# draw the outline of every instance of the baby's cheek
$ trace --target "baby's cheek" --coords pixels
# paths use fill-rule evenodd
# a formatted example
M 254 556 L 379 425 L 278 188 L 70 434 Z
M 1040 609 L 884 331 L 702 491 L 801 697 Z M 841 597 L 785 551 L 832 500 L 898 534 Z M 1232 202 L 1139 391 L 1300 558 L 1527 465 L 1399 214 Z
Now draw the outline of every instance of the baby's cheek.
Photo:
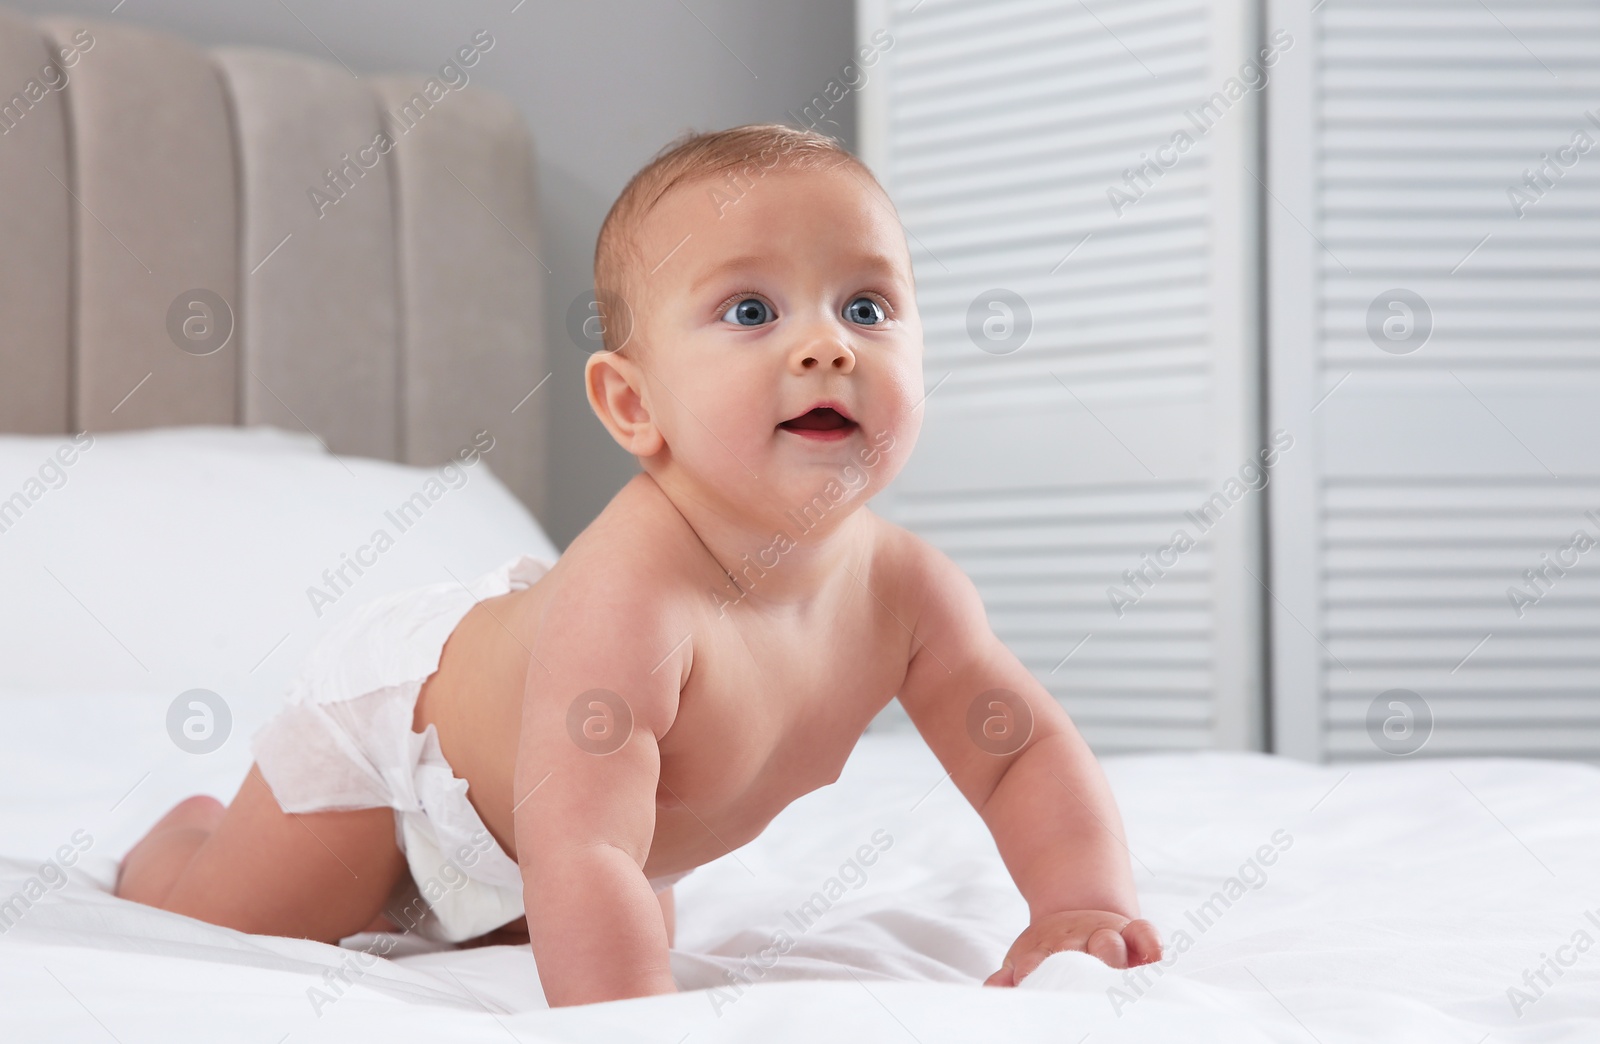
M 893 389 L 890 393 L 895 397 L 900 407 L 900 413 L 910 420 L 920 421 L 921 412 L 918 408 L 922 403 L 926 394 L 925 386 L 931 388 L 937 385 L 940 375 L 925 377 L 920 356 L 914 358 L 906 357 L 893 375 Z M 916 418 L 910 417 L 915 412 Z
M 892 407 L 881 414 L 882 421 L 877 430 L 867 432 L 869 440 L 891 461 L 902 463 L 917 441 L 925 412 L 924 408 L 926 393 L 922 385 L 922 378 L 919 372 L 896 383 L 887 396 L 892 399 Z
M 770 445 L 777 433 L 772 419 L 779 411 L 775 403 L 762 402 L 753 392 L 740 391 L 724 401 L 708 407 L 701 435 L 724 459 L 728 456 L 727 447 L 743 447 L 753 454 Z M 740 457 L 747 455 L 741 450 Z

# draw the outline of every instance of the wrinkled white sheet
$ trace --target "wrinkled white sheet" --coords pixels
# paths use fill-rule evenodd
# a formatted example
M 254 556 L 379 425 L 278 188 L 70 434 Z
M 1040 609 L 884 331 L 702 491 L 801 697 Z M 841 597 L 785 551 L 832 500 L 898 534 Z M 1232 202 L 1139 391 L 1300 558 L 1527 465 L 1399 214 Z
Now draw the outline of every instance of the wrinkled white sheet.
M 111 898 L 106 892 L 117 859 L 159 813 L 190 792 L 229 797 L 248 764 L 248 719 L 220 751 L 199 757 L 178 751 L 163 732 L 164 702 L 141 696 L 0 695 L 0 987 L 0 1040 L 101 1042 L 382 1040 L 535 1041 L 903 1040 L 1218 1041 L 1494 1041 L 1600 1040 L 1600 944 L 1600 904 L 1600 770 L 1572 764 L 1498 760 L 1411 762 L 1324 768 L 1261 756 L 1212 754 L 1107 758 L 1106 765 L 1125 815 L 1145 914 L 1157 923 L 1175 955 L 1159 972 L 1117 973 L 1082 955 L 1056 955 L 1019 990 L 982 989 L 1026 915 L 981 824 L 913 734 L 869 735 L 837 784 L 796 803 L 758 840 L 679 885 L 678 995 L 556 1011 L 544 1009 L 531 952 L 519 948 L 433 949 L 407 939 L 392 959 L 359 963 L 362 936 L 338 946 L 236 933 Z M 93 845 L 56 889 L 41 863 L 80 831 Z M 800 907 L 835 876 L 840 897 L 810 923 Z M 44 896 L 19 916 L 4 904 L 38 877 Z M 873 865 L 840 869 L 877 835 Z M 1204 905 L 1233 876 L 1237 899 Z M 766 969 L 760 952 L 785 951 Z

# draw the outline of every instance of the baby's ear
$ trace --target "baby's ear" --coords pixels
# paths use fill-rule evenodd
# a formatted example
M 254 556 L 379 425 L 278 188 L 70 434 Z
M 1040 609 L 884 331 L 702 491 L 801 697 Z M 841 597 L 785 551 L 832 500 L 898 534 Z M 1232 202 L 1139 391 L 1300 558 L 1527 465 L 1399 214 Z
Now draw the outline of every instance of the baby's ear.
M 615 351 L 593 353 L 586 363 L 585 377 L 588 399 L 595 413 L 621 447 L 635 457 L 648 458 L 659 452 L 664 446 L 664 439 L 654 421 L 642 396 L 642 369 L 631 359 Z

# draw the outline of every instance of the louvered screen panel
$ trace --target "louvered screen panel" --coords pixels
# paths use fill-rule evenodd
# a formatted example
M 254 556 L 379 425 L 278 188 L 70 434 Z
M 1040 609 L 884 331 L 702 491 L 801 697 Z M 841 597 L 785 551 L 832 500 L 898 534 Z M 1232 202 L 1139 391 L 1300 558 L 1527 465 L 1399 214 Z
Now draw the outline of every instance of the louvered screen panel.
M 1558 559 L 1575 530 L 1584 530 L 1600 546 L 1600 525 L 1584 517 L 1588 510 L 1600 515 L 1600 482 L 1554 481 L 1547 476 L 1489 482 L 1452 479 L 1328 479 L 1321 518 L 1326 541 L 1325 602 L 1327 754 L 1334 758 L 1372 756 L 1376 751 L 1365 730 L 1366 713 L 1374 695 L 1399 686 L 1427 699 L 1436 728 L 1419 754 L 1552 754 L 1593 758 L 1600 755 L 1600 550 L 1569 553 L 1579 564 L 1534 584 L 1523 574 Z
M 1203 497 L 1200 485 L 1158 485 L 1132 492 L 1122 482 L 1099 490 L 1064 484 L 1050 489 L 988 491 L 977 497 L 968 489 L 948 492 L 908 491 L 898 499 L 894 516 L 958 560 L 980 589 L 994 630 L 1067 707 L 1097 750 L 1210 746 L 1215 728 L 1212 687 L 1211 550 L 1206 543 L 1187 553 L 1120 621 L 1108 611 L 1107 582 L 1170 537 L 1174 519 Z
M 1498 753 L 1600 758 L 1600 550 L 1579 550 L 1600 535 L 1600 2 L 1467 3 L 1326 1 L 1312 13 L 1277 3 L 1268 15 L 1300 20 L 1310 40 L 1304 78 L 1273 98 L 1273 266 L 1285 276 L 1273 296 L 1272 365 L 1287 375 L 1273 387 L 1273 422 L 1311 430 L 1315 444 L 1273 502 L 1274 579 L 1297 618 L 1276 615 L 1278 736 L 1288 752 L 1332 759 Z M 1419 705 L 1390 708 L 1393 689 L 1416 694 Z
M 1090 742 L 1102 750 L 1255 746 L 1260 734 L 1259 589 L 1246 568 L 1259 573 L 1259 495 L 1247 494 L 1209 528 L 1187 518 L 1259 450 L 1252 257 L 1255 184 L 1245 169 L 1257 128 L 1254 92 L 1246 92 L 1202 134 L 1190 116 L 1249 54 L 1256 31 L 1242 6 L 1191 0 L 1099 0 L 1088 5 L 1051 0 L 899 0 L 860 5 L 859 37 L 865 46 L 890 36 L 862 97 L 863 154 L 890 192 L 908 231 L 926 340 L 924 434 L 909 466 L 874 507 L 948 552 L 977 583 L 996 631 L 1071 713 Z M 1172 162 L 1140 179 L 1124 173 L 1159 155 Z M 1183 530 L 1196 546 L 1158 561 Z M 1013 293 L 1007 313 L 991 290 Z M 1128 584 L 1129 570 L 1144 571 L 1147 583 Z M 1179 131 L 1191 136 L 1181 153 L 1172 143 Z M 1137 601 L 1113 605 L 1112 588 Z

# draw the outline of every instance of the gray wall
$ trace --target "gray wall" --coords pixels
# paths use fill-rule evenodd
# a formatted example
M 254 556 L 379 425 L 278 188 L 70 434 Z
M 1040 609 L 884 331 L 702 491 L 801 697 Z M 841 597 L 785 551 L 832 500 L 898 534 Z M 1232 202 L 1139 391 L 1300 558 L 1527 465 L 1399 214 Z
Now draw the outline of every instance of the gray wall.
M 515 0 L 393 3 L 380 0 L 346 0 L 326 5 L 294 0 L 127 0 L 112 17 L 110 0 L 1 0 L 6 6 L 32 15 L 62 13 L 122 20 L 179 34 L 199 43 L 271 46 L 341 61 L 356 73 L 432 71 L 482 28 L 494 34 L 496 45 L 471 72 L 473 82 L 504 93 L 517 103 L 533 131 L 541 190 L 541 257 L 552 270 L 546 291 L 552 378 L 538 394 L 552 396 L 549 506 L 540 520 L 561 547 L 587 524 L 637 468 L 591 415 L 582 387 L 583 355 L 566 334 L 565 308 L 591 285 L 594 241 L 605 212 L 630 175 L 666 142 L 686 129 L 705 130 L 761 121 L 799 122 L 794 115 L 849 62 L 854 45 L 853 0 L 810 0 L 802 5 L 775 0 L 525 0 L 513 14 Z M 854 108 L 844 104 L 820 129 L 855 143 Z

